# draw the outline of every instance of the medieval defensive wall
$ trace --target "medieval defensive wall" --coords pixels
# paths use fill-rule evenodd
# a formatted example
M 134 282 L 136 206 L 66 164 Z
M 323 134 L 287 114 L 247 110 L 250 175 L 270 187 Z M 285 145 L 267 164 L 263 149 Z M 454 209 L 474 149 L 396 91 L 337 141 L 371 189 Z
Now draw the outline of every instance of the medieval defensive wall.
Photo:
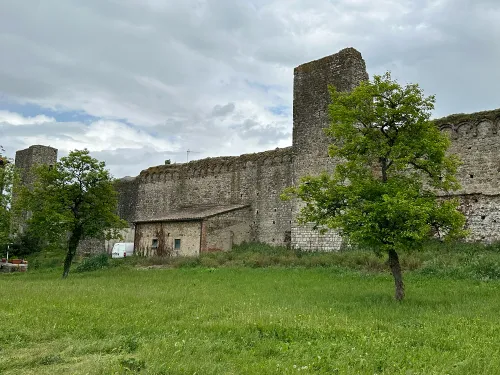
M 143 254 L 154 254 L 155 250 L 147 245 L 155 236 L 151 228 L 165 218 L 165 227 L 161 227 L 162 233 L 171 227 L 181 234 L 184 222 L 201 220 L 200 231 L 193 243 L 199 242 L 198 251 L 217 248 L 218 239 L 225 244 L 250 241 L 289 246 L 306 250 L 338 250 L 342 245 L 342 240 L 334 231 L 321 235 L 309 225 L 297 225 L 296 218 L 302 204 L 299 200 L 281 201 L 280 195 L 286 187 L 297 184 L 303 176 L 334 170 L 334 162 L 327 154 L 328 139 L 323 130 L 329 123 L 327 107 L 330 101 L 328 86 L 332 85 L 341 91 L 349 91 L 368 77 L 364 60 L 359 52 L 352 48 L 347 48 L 333 55 L 301 65 L 294 69 L 293 112 L 293 141 L 290 147 L 232 157 L 208 158 L 187 163 L 155 166 L 144 170 L 136 177 L 119 179 L 116 184 L 119 196 L 118 214 L 132 225 L 125 234 L 129 241 L 140 238 Z M 500 240 L 500 149 L 500 110 L 468 114 L 458 114 L 435 120 L 436 125 L 452 139 L 451 151 L 463 160 L 457 175 L 463 188 L 454 194 L 460 197 L 470 233 L 470 240 L 489 242 Z M 208 219 L 207 223 L 215 222 L 213 214 L 209 219 L 199 215 L 208 211 L 222 213 L 216 224 L 207 224 L 208 232 L 203 232 L 203 220 Z M 241 213 L 230 215 L 225 208 L 241 207 Z M 53 151 L 47 150 L 47 163 L 53 163 Z M 31 146 L 36 148 L 36 155 L 43 155 L 41 146 Z M 214 240 L 206 240 L 216 226 Z M 29 163 L 23 161 L 18 166 L 29 169 Z M 186 224 L 190 231 L 199 231 L 192 224 Z M 96 242 L 93 246 L 102 249 L 102 244 Z M 29 151 L 21 150 L 21 155 L 29 155 Z M 27 156 L 19 160 L 30 160 Z M 204 242 L 212 244 L 204 247 Z

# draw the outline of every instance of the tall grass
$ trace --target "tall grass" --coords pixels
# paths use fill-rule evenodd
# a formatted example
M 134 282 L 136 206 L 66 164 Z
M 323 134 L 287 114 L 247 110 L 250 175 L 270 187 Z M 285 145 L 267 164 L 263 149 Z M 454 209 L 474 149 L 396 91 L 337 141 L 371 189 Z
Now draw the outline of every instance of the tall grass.
M 307 252 L 262 244 L 251 243 L 237 246 L 230 252 L 221 252 L 205 253 L 196 258 L 167 258 L 153 257 L 147 258 L 133 257 L 128 259 L 115 261 L 114 265 L 145 267 L 151 267 L 164 266 L 174 268 L 182 268 L 203 267 L 207 268 L 236 267 L 262 268 L 269 267 L 295 267 L 312 268 L 319 267 L 340 268 L 374 273 L 387 272 L 386 256 L 378 256 L 370 250 L 348 250 L 337 252 Z M 461 278 L 471 278 L 481 280 L 500 279 L 500 245 L 496 244 L 490 245 L 471 243 L 442 243 L 433 241 L 426 244 L 422 250 L 401 254 L 400 258 L 403 270 L 419 272 L 423 274 L 442 276 L 451 276 Z
M 377 255 L 369 250 L 351 249 L 338 252 L 307 252 L 256 243 L 237 245 L 232 251 L 204 253 L 197 257 L 130 257 L 123 259 L 109 259 L 102 254 L 89 258 L 78 257 L 73 269 L 78 272 L 91 271 L 100 268 L 111 268 L 115 267 L 128 268 L 132 267 L 153 268 L 165 267 L 172 268 L 193 268 L 197 267 L 208 268 L 235 267 L 264 268 L 268 267 L 339 268 L 374 273 L 387 273 L 386 257 Z M 412 271 L 427 275 L 444 276 L 482 280 L 493 280 L 500 279 L 500 244 L 487 245 L 475 243 L 443 243 L 436 241 L 429 241 L 422 250 L 400 254 L 400 261 L 405 272 Z M 55 268 L 62 270 L 62 262 L 65 255 L 63 251 L 40 252 L 28 258 L 30 271 L 37 270 L 49 270 Z

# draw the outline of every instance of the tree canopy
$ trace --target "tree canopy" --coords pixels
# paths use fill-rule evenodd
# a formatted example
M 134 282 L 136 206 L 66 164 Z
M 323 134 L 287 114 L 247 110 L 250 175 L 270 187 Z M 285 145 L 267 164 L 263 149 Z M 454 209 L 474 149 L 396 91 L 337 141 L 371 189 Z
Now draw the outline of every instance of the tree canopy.
M 1 151 L 3 150 L 0 145 L 0 244 L 10 243 L 11 237 L 12 200 L 13 191 L 16 174 L 14 164 L 10 159 L 3 155 Z
M 113 180 L 104 163 L 92 158 L 87 149 L 71 151 L 67 157 L 62 157 L 55 166 L 41 165 L 36 170 L 36 180 L 33 187 L 25 189 L 23 195 L 26 209 L 29 213 L 27 224 L 30 231 L 48 242 L 65 243 L 67 248 L 63 274 L 64 278 L 68 276 L 71 264 L 80 241 L 85 238 L 119 238 L 119 230 L 127 226 L 126 222 L 122 220 L 116 215 L 117 201 L 117 194 L 113 186 Z
M 465 216 L 458 210 L 459 201 L 455 199 L 446 199 L 447 192 L 460 189 L 455 175 L 459 162 L 456 156 L 445 154 L 451 142 L 430 119 L 435 100 L 434 96 L 425 96 L 417 84 L 400 85 L 387 73 L 382 76 L 375 76 L 372 81 L 364 81 L 350 93 L 339 92 L 330 86 L 331 102 L 329 109 L 331 124 L 326 131 L 331 138 L 328 154 L 337 161 L 333 174 L 304 177 L 298 186 L 287 189 L 283 197 L 288 198 L 295 196 L 303 200 L 305 204 L 300 212 L 299 222 L 313 222 L 321 229 L 329 228 L 338 230 L 351 244 L 370 248 L 379 254 L 386 253 L 395 282 L 397 300 L 404 299 L 404 286 L 397 251 L 419 249 L 425 241 L 436 235 L 447 239 L 464 237 Z

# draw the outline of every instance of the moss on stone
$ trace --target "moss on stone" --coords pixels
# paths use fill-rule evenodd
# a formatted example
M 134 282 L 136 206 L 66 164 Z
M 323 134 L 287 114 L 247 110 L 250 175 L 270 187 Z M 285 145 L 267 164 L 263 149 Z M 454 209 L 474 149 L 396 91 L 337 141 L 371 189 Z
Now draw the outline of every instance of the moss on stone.
M 351 47 L 342 50 L 335 54 L 328 56 L 302 64 L 295 68 L 294 73 L 305 73 L 313 71 L 321 71 L 322 67 L 324 66 L 333 59 L 337 59 L 339 62 L 353 56 L 357 58 L 361 58 L 361 53 L 355 49 Z
M 496 109 L 494 110 L 477 112 L 468 114 L 463 113 L 455 114 L 450 115 L 445 117 L 433 120 L 437 126 L 442 126 L 448 124 L 458 124 L 464 122 L 476 122 L 484 119 L 494 121 L 500 117 L 500 109 Z

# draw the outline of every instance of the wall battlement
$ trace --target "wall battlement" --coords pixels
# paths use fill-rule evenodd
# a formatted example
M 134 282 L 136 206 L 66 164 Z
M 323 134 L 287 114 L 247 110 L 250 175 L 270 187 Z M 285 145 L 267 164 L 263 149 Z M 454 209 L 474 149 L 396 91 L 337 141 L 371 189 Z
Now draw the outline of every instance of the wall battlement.
M 180 164 L 159 165 L 141 171 L 139 178 L 143 183 L 157 182 L 187 178 L 214 176 L 221 174 L 255 168 L 263 166 L 272 166 L 287 165 L 292 162 L 292 147 L 287 147 L 258 153 L 244 154 L 236 156 L 207 158 Z

